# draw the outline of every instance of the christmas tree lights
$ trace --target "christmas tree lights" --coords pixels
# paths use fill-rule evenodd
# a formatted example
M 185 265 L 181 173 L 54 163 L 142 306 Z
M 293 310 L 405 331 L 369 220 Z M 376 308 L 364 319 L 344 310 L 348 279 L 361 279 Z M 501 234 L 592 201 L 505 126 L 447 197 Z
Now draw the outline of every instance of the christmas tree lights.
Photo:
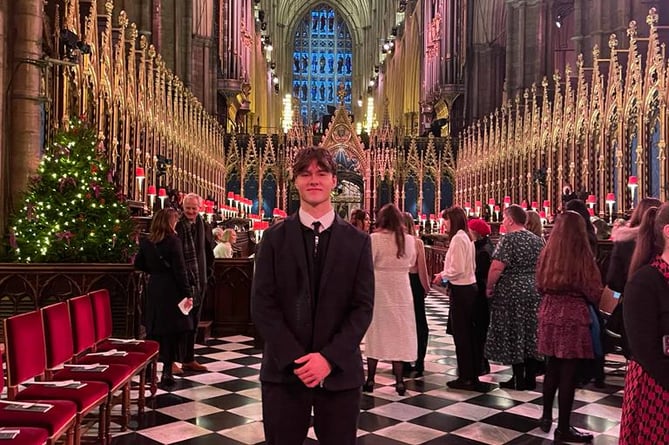
M 53 142 L 48 148 L 25 194 L 23 207 L 10 219 L 10 247 L 15 260 L 21 262 L 62 262 L 119 263 L 129 262 L 137 248 L 136 229 L 123 195 L 117 192 L 112 182 L 104 152 L 104 146 L 98 141 L 96 133 L 79 120 L 72 120 L 68 127 L 56 135 Z

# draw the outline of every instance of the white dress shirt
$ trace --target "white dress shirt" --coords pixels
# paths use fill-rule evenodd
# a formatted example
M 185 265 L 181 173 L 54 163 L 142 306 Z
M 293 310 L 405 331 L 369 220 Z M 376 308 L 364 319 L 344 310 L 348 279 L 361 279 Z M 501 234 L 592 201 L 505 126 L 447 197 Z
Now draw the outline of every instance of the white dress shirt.
M 470 285 L 476 283 L 475 270 L 475 247 L 473 242 L 465 231 L 460 230 L 452 237 L 444 262 L 444 269 L 439 275 L 455 285 Z

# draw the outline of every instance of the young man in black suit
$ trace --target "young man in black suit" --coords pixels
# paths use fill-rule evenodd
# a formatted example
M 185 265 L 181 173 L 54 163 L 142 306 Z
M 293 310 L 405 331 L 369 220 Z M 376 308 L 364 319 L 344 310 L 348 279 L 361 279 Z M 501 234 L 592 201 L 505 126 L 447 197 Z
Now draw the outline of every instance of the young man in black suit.
M 262 385 L 263 419 L 267 445 L 301 445 L 306 437 L 313 407 L 315 432 L 322 445 L 355 445 L 362 385 L 364 381 L 362 361 L 359 345 L 371 321 L 374 295 L 374 278 L 370 237 L 336 215 L 330 200 L 330 193 L 336 185 L 336 166 L 330 153 L 321 147 L 305 149 L 298 154 L 293 166 L 294 184 L 300 196 L 300 211 L 265 231 L 257 254 L 251 301 L 254 322 L 265 342 L 260 378 Z

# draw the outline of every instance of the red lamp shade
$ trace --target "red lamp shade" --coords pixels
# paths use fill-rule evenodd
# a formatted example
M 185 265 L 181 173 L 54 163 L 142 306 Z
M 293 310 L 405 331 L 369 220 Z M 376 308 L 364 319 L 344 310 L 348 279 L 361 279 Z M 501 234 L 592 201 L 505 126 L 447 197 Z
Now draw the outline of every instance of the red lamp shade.
M 546 212 L 542 210 L 539 212 L 540 218 L 541 218 L 545 219 L 546 217 Z
M 495 205 L 494 210 L 495 212 L 499 212 L 500 211 L 500 207 L 499 205 Z
M 235 200 L 234 199 L 235 197 L 234 192 L 228 192 L 227 195 L 227 199 Z
M 538 207 L 538 203 L 537 201 L 533 201 L 531 206 L 532 208 L 536 208 Z
M 488 205 L 490 205 L 494 206 L 496 203 L 495 199 L 493 198 L 489 198 L 488 203 Z
M 614 193 L 607 193 L 606 198 L 606 202 L 609 203 L 614 202 L 616 201 Z
M 470 209 L 471 207 L 471 203 L 469 202 L 465 202 L 464 204 L 464 208 L 466 209 Z
M 505 204 L 510 204 L 511 202 L 511 197 L 509 196 L 505 196 L 503 202 Z
M 158 196 L 161 197 L 166 197 L 167 195 L 165 188 L 160 188 L 158 191 Z
M 476 207 L 480 207 L 482 206 L 482 202 L 480 200 L 476 200 L 478 201 L 475 201 L 475 205 Z
M 592 204 L 596 203 L 597 200 L 595 195 L 589 195 L 587 199 L 587 203 L 591 203 Z
M 526 200 L 524 200 L 521 203 L 521 207 L 526 210 L 528 205 Z
M 629 176 L 628 183 L 629 186 L 634 186 L 638 185 L 638 180 L 636 176 Z
M 430 214 L 430 219 L 432 220 L 436 220 L 436 215 L 434 214 Z
M 543 206 L 544 208 L 548 207 L 552 207 L 551 206 L 550 200 L 544 200 L 543 202 Z
M 137 178 L 144 178 L 145 176 L 145 172 L 143 167 L 136 167 L 135 172 L 136 179 Z
M 151 185 L 148 187 L 147 194 L 150 196 L 155 196 L 156 194 L 156 189 L 155 185 Z

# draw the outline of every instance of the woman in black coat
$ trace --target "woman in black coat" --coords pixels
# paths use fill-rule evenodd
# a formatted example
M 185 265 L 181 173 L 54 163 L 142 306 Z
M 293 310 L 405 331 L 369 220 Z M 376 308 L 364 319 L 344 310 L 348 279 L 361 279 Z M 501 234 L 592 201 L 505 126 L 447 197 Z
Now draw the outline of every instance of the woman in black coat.
M 180 359 L 180 352 L 183 348 L 184 334 L 193 329 L 191 318 L 186 315 L 192 306 L 192 297 L 180 240 L 176 235 L 175 227 L 180 215 L 176 210 L 169 208 L 157 212 L 152 222 L 149 237 L 141 241 L 138 254 L 135 259 L 135 267 L 150 275 L 146 292 L 144 319 L 148 337 L 160 343 L 160 357 L 163 364 L 161 384 L 168 386 L 174 384 L 172 373 L 172 364 Z

